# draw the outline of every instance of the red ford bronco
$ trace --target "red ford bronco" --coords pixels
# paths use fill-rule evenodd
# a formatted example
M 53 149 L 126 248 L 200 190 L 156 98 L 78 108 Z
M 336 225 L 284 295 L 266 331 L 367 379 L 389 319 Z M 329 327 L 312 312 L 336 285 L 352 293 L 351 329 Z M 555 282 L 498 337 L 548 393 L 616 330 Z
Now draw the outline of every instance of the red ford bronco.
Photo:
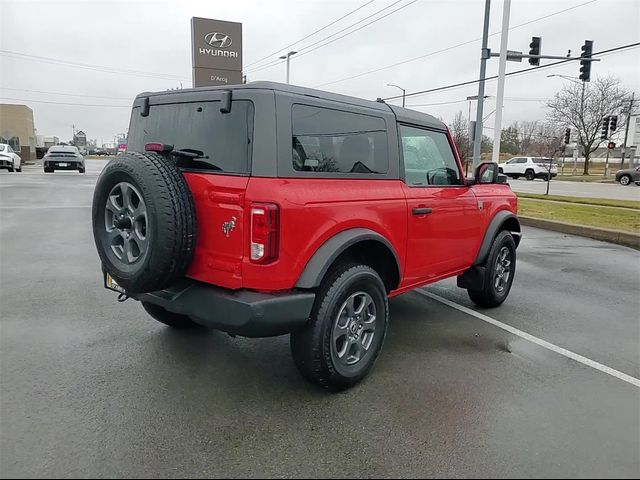
M 332 391 L 351 387 L 367 375 L 380 352 L 389 322 L 388 298 L 454 275 L 475 303 L 484 307 L 498 307 L 506 298 L 513 282 L 521 230 L 516 214 L 518 201 L 493 162 L 478 166 L 474 178 L 466 179 L 448 128 L 432 116 L 392 105 L 282 84 L 257 82 L 244 85 L 139 94 L 133 104 L 127 150 L 105 166 L 95 189 L 92 214 L 95 243 L 103 265 L 105 286 L 139 301 L 152 318 L 178 329 L 198 324 L 241 336 L 260 337 L 289 334 L 294 361 L 304 377 Z

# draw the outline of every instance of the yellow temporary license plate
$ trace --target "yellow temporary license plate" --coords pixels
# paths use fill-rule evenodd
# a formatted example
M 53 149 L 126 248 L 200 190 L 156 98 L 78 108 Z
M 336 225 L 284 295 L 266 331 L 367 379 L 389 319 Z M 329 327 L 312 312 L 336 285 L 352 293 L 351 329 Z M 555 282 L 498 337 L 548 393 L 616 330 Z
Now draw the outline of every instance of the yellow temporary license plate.
M 105 272 L 105 288 L 115 291 L 119 293 L 126 293 L 124 289 L 114 280 L 110 274 Z

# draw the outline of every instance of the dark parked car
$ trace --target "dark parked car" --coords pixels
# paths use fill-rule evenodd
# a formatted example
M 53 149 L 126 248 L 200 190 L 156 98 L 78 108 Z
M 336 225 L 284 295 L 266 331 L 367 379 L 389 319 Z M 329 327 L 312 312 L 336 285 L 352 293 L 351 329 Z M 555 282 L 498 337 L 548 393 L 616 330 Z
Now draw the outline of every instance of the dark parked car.
M 84 158 L 80 153 L 77 147 L 73 146 L 62 146 L 52 146 L 43 158 L 43 167 L 45 173 L 50 173 L 56 170 L 77 170 L 81 173 L 85 173 L 85 162 Z
M 617 171 L 615 179 L 623 185 L 628 185 L 632 182 L 636 182 L 636 185 L 640 185 L 640 166 L 632 168 Z

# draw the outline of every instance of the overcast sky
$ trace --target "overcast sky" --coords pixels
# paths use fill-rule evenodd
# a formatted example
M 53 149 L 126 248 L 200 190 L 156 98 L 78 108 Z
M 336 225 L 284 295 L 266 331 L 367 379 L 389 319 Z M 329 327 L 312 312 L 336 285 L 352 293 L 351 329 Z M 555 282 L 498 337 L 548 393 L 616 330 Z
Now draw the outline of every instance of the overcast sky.
M 248 65 L 330 23 L 354 9 L 366 4 L 367 0 L 176 1 L 0 1 L 0 103 L 25 103 L 33 109 L 37 133 L 70 139 L 72 124 L 100 142 L 113 141 L 113 135 L 128 128 L 130 102 L 137 93 L 191 85 L 190 18 L 196 16 L 243 22 L 244 63 L 249 80 L 285 81 L 284 63 L 256 71 L 251 71 L 279 56 L 275 54 L 257 65 Z M 301 51 L 291 62 L 291 83 L 373 99 L 395 95 L 400 91 L 383 85 L 386 81 L 403 86 L 409 93 L 478 78 L 484 0 L 376 0 L 329 28 L 290 48 Z M 640 41 L 640 0 L 574 0 L 534 1 L 512 0 L 509 49 L 528 52 L 531 35 L 542 36 L 543 54 L 565 55 L 570 48 L 577 55 L 585 39 L 594 40 L 594 52 Z M 574 63 L 507 78 L 504 124 L 517 120 L 542 120 L 545 114 L 543 102 L 559 89 L 565 80 L 546 77 L 550 74 L 579 75 L 579 65 Z M 467 96 L 477 94 L 477 85 L 409 98 L 407 104 L 421 110 L 450 121 L 459 109 L 468 114 Z M 606 56 L 592 67 L 592 76 L 612 74 L 620 78 L 626 87 L 640 93 L 640 48 Z M 336 36 L 341 35 L 394 11 L 388 16 L 313 52 L 303 55 L 304 48 L 394 3 L 396 4 Z M 491 33 L 501 30 L 502 0 L 492 0 Z M 421 56 L 420 59 L 348 80 L 340 80 Z M 497 73 L 498 60 L 493 58 L 488 64 L 488 76 Z M 499 51 L 500 35 L 490 36 L 490 48 Z M 508 62 L 508 72 L 530 66 L 524 63 Z M 495 96 L 496 82 L 488 82 L 486 94 Z M 466 42 L 472 42 L 445 52 L 433 53 Z M 485 112 L 490 113 L 495 106 L 489 98 Z M 82 68 L 62 64 L 58 61 L 83 64 Z M 492 116 L 486 125 L 493 126 Z

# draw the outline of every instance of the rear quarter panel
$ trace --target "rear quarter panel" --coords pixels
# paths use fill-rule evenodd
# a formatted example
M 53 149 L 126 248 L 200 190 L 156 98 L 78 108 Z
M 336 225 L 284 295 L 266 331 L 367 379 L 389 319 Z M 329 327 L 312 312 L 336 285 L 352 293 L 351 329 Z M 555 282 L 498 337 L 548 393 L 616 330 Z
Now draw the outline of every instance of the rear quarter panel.
M 336 234 L 351 228 L 368 228 L 387 238 L 395 248 L 402 266 L 406 256 L 406 234 L 407 230 L 406 203 L 400 180 L 380 180 L 320 179 L 262 178 L 252 177 L 249 182 L 246 197 L 247 204 L 251 202 L 271 202 L 279 205 L 280 217 L 279 258 L 269 265 L 257 265 L 250 262 L 249 244 L 245 242 L 243 270 L 243 288 L 262 290 L 280 290 L 293 288 L 307 263 L 320 246 Z M 250 232 L 249 218 L 245 218 L 245 231 Z

